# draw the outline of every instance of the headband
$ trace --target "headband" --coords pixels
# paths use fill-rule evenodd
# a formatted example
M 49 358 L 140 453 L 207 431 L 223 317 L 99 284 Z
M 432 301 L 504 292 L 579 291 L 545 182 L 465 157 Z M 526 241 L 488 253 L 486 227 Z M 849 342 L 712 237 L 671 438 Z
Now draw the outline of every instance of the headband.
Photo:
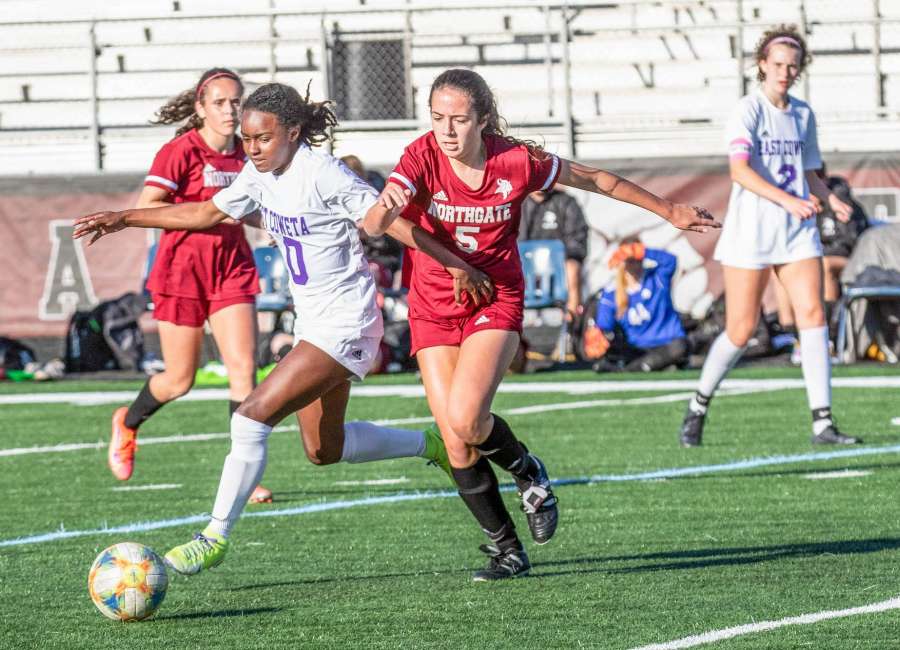
M 227 71 L 223 71 L 212 75 L 199 83 L 195 91 L 195 98 L 199 98 L 202 91 L 210 81 L 220 78 L 228 78 L 233 80 L 240 84 L 240 80 L 235 73 Z
M 767 44 L 765 50 L 767 54 L 772 45 L 778 44 L 782 44 L 789 45 L 803 51 L 804 49 L 800 42 L 796 39 L 790 36 L 780 36 L 773 39 Z

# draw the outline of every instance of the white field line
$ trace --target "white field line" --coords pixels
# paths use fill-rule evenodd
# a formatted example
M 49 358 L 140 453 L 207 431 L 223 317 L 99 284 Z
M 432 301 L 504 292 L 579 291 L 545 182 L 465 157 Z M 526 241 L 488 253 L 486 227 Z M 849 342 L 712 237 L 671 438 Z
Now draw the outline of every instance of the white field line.
M 182 487 L 182 484 L 168 483 L 166 484 L 129 485 L 125 486 L 112 487 L 110 491 L 116 491 L 120 492 L 129 491 L 142 491 L 163 490 L 176 489 Z
M 411 482 L 407 477 L 399 477 L 397 478 L 374 479 L 368 480 L 360 480 L 338 481 L 334 482 L 333 485 L 338 486 L 375 486 L 401 484 Z
M 559 393 L 573 395 L 600 394 L 622 392 L 674 391 L 695 390 L 697 379 L 673 379 L 669 380 L 629 380 L 546 382 L 503 382 L 497 392 L 507 394 Z M 0 395 L 0 405 L 58 403 L 66 403 L 78 405 L 91 405 L 121 403 L 133 400 L 136 395 L 136 391 L 106 391 L 102 392 L 64 392 Z M 365 385 L 352 387 L 351 394 L 357 397 L 402 397 L 415 398 L 424 397 L 424 390 L 421 384 L 379 386 Z M 721 388 L 740 389 L 763 387 L 770 390 L 803 389 L 805 384 L 801 378 L 783 379 L 725 379 Z M 831 386 L 838 388 L 900 388 L 900 376 L 834 378 Z M 194 389 L 178 401 L 224 401 L 228 399 L 228 389 Z
M 552 481 L 556 485 L 590 485 L 603 482 L 647 481 L 741 470 L 776 465 L 830 460 L 840 458 L 852 458 L 871 455 L 900 453 L 900 444 L 882 447 L 844 449 L 787 456 L 753 458 L 724 464 L 669 468 L 638 473 L 617 475 L 600 475 L 566 478 Z M 96 529 L 67 531 L 61 524 L 60 530 L 0 541 L 0 548 L 50 542 L 66 539 L 97 535 L 116 534 L 131 534 L 206 522 L 210 516 L 202 514 L 156 521 L 131 523 L 113 527 L 104 526 Z M 245 512 L 242 516 L 246 518 L 263 517 L 283 517 L 383 504 L 459 496 L 456 491 L 447 490 L 435 492 L 403 492 L 390 495 L 338 501 L 324 501 L 291 508 Z M 500 489 L 507 492 L 515 489 L 515 485 L 506 485 Z
M 821 480 L 863 477 L 874 474 L 869 470 L 848 470 L 842 470 L 827 472 L 822 472 L 805 474 L 803 478 L 811 480 Z
M 863 606 L 840 610 L 825 611 L 770 621 L 765 621 L 705 632 L 701 634 L 667 642 L 642 646 L 631 650 L 675 650 L 694 647 L 740 636 L 768 631 L 788 626 L 812 624 L 827 620 L 865 614 L 877 613 L 900 608 L 900 597 L 895 597 L 888 600 Z
M 686 400 L 694 393 L 676 393 L 668 395 L 650 397 L 553 403 L 505 410 L 500 413 L 512 416 L 554 411 L 593 408 L 605 406 L 618 406 L 641 405 L 674 402 Z M 58 453 L 102 448 L 108 445 L 107 441 L 74 443 L 16 448 L 0 449 L 0 457 L 33 454 Z M 145 436 L 139 437 L 139 445 L 197 442 L 226 438 L 231 435 L 226 432 L 198 434 L 181 434 L 153 437 Z M 428 423 L 434 421 L 430 415 L 404 418 L 376 420 L 374 424 L 388 426 Z M 771 389 L 761 387 L 751 389 L 737 390 L 721 390 L 719 396 L 736 395 L 767 391 Z M 298 431 L 296 426 L 275 427 L 275 431 Z
M 891 423 L 892 425 L 896 426 L 900 426 L 900 417 L 894 417 L 896 418 L 892 418 Z

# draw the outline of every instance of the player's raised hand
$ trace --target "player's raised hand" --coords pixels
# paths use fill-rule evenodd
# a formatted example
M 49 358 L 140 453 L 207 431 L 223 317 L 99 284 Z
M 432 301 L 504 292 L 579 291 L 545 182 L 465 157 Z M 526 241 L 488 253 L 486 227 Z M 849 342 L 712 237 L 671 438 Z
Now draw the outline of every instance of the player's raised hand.
M 125 212 L 116 212 L 104 211 L 80 217 L 75 220 L 75 227 L 73 233 L 73 239 L 78 239 L 92 234 L 92 238 L 88 241 L 88 245 L 92 244 L 102 236 L 116 232 L 127 227 L 124 221 L 125 217 Z
M 460 268 L 447 268 L 453 279 L 454 297 L 456 304 L 462 304 L 462 296 L 465 292 L 470 296 L 476 306 L 489 303 L 493 296 L 494 287 L 490 279 L 487 275 L 471 266 Z
M 671 216 L 669 220 L 672 225 L 679 229 L 700 232 L 707 232 L 711 229 L 721 228 L 721 223 L 717 222 L 707 210 L 703 208 L 681 204 L 674 204 L 672 208 Z
M 787 210 L 790 214 L 799 219 L 804 220 L 815 216 L 818 212 L 816 203 L 811 200 L 799 198 L 791 195 L 781 203 L 782 207 Z
M 402 209 L 408 204 L 413 194 L 408 189 L 402 188 L 393 182 L 388 182 L 378 199 L 378 202 L 387 209 Z
M 844 202 L 833 193 L 831 193 L 828 198 L 829 207 L 831 208 L 838 220 L 845 223 L 849 221 L 852 214 L 852 207 Z

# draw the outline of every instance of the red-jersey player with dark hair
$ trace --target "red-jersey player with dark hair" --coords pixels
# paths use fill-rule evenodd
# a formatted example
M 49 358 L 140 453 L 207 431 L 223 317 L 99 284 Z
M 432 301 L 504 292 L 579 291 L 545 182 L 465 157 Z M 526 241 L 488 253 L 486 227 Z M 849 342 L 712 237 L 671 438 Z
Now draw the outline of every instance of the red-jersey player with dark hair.
M 255 386 L 255 354 L 256 332 L 255 296 L 260 288 L 252 253 L 239 223 L 223 223 L 203 232 L 164 230 L 147 285 L 152 295 L 165 367 L 164 372 L 150 377 L 131 406 L 118 408 L 113 415 L 108 461 L 114 476 L 125 481 L 132 475 L 138 427 L 164 404 L 185 394 L 192 387 L 200 357 L 204 322 L 208 320 L 228 373 L 231 412 L 236 408 Z M 206 71 L 195 86 L 172 99 L 158 111 L 157 123 L 172 124 L 188 120 L 176 132 L 176 137 L 161 148 L 152 164 L 136 205 L 137 209 L 208 200 L 234 180 L 245 164 L 246 156 L 236 133 L 244 87 L 237 74 L 222 67 Z M 260 487 L 253 500 L 271 500 L 271 493 Z
M 412 352 L 416 354 L 430 407 L 446 444 L 458 492 L 492 543 L 481 548 L 492 557 L 486 569 L 474 573 L 476 582 L 526 575 L 531 566 L 499 493 L 498 481 L 488 459 L 513 474 L 533 539 L 540 545 L 550 540 L 558 522 L 557 501 L 543 463 L 518 440 L 506 422 L 491 411 L 492 398 L 517 349 L 522 326 L 524 281 L 517 245 L 521 205 L 530 192 L 550 189 L 556 183 L 596 192 L 646 208 L 679 228 L 704 232 L 719 225 L 703 209 L 668 202 L 615 175 L 549 154 L 534 144 L 505 136 L 492 92 L 477 72 L 453 68 L 436 77 L 430 92 L 432 130 L 408 146 L 377 203 L 368 212 L 363 226 L 369 235 L 381 235 L 399 213 L 434 234 L 446 247 L 463 252 L 467 262 L 490 277 L 479 285 L 481 301 L 464 294 L 425 256 L 409 251 L 412 265 L 409 297 Z

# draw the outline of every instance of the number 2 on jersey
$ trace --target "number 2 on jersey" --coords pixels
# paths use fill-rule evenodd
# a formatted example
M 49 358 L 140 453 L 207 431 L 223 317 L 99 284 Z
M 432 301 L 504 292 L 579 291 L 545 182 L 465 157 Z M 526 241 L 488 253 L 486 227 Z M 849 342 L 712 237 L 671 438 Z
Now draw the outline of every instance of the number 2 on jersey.
M 478 248 L 478 240 L 470 233 L 477 233 L 480 231 L 480 227 L 476 226 L 457 226 L 455 233 L 456 245 L 462 250 L 468 253 L 476 252 Z
M 797 176 L 796 168 L 792 165 L 788 164 L 784 164 L 779 168 L 778 173 L 781 177 L 781 180 L 777 187 L 783 190 L 794 195 L 790 188 Z
M 287 237 L 283 237 L 283 241 L 285 246 L 285 252 L 286 264 L 295 284 L 302 286 L 308 282 L 308 275 L 304 260 L 301 242 Z

